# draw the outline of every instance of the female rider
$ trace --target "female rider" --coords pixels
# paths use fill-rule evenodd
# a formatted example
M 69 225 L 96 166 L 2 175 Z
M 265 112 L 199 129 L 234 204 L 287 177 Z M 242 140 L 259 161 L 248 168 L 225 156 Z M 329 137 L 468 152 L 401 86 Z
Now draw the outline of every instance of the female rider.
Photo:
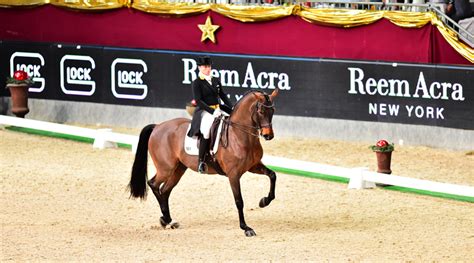
M 196 136 L 200 136 L 199 151 L 199 157 L 198 172 L 203 173 L 207 172 L 207 167 L 205 161 L 205 157 L 209 149 L 209 143 L 210 129 L 215 117 L 221 115 L 223 111 L 229 114 L 232 112 L 232 104 L 223 90 L 219 79 L 211 77 L 212 62 L 210 57 L 205 56 L 197 58 L 197 63 L 199 71 L 198 78 L 195 79 L 192 84 L 193 97 L 197 104 L 193 117 L 190 131 L 187 135 L 190 137 Z

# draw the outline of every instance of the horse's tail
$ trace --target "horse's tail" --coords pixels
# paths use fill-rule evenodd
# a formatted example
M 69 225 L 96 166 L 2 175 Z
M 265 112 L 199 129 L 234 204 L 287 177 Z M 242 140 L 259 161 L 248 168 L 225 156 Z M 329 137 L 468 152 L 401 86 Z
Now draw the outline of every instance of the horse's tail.
M 128 188 L 130 189 L 130 197 L 137 198 L 146 199 L 147 190 L 146 186 L 147 180 L 147 171 L 148 149 L 148 142 L 150 137 L 153 130 L 156 125 L 154 124 L 149 124 L 143 128 L 140 134 L 136 153 L 135 158 L 132 169 L 131 178 Z

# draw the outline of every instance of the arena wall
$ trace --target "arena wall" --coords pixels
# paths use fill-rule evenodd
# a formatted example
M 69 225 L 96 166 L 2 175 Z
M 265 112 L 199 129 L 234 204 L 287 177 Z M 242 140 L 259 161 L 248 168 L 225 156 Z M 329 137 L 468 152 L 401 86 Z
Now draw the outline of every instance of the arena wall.
M 307 138 L 352 141 L 366 141 L 368 145 L 382 138 L 386 139 L 397 144 L 416 145 L 459 150 L 474 150 L 474 130 L 469 130 L 415 125 L 344 120 L 320 118 L 286 116 L 276 115 L 273 122 L 276 137 Z M 63 123 L 75 123 L 93 125 L 141 128 L 150 123 L 159 123 L 170 119 L 179 117 L 190 118 L 184 109 L 173 109 L 112 105 L 82 102 L 73 102 L 38 99 L 30 99 L 29 104 L 30 112 L 26 118 Z M 0 100 L 0 113 L 11 115 L 9 110 L 10 99 L 3 96 Z
M 278 88 L 280 92 L 276 105 L 275 128 L 280 135 L 342 140 L 373 141 L 383 138 L 398 143 L 473 150 L 474 112 L 474 91 L 471 87 L 474 74 L 474 67 L 367 61 L 359 61 L 312 58 L 264 56 L 233 54 L 109 48 L 88 46 L 68 46 L 38 43 L 1 42 L 0 68 L 10 69 L 1 73 L 6 76 L 15 70 L 24 69 L 34 78 L 35 83 L 30 89 L 30 111 L 28 118 L 58 122 L 71 122 L 138 127 L 151 123 L 164 121 L 176 117 L 187 117 L 183 107 L 192 99 L 191 84 L 197 73 L 196 58 L 201 55 L 211 55 L 214 62 L 213 76 L 219 78 L 226 92 L 235 104 L 248 91 L 269 93 Z M 7 112 L 9 99 L 3 97 L 2 111 Z M 8 90 L 2 89 L 0 96 L 10 96 Z

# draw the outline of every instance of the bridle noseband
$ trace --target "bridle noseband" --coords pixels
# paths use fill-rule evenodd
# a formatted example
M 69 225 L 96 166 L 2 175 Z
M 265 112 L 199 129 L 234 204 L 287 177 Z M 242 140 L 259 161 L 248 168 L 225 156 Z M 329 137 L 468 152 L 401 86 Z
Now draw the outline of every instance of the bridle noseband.
M 260 130 L 263 128 L 272 126 L 272 124 L 271 122 L 267 124 L 261 125 L 261 124 L 258 120 L 254 120 L 255 112 L 259 112 L 262 113 L 262 108 L 264 108 L 268 110 L 275 110 L 275 107 L 273 102 L 271 101 L 270 100 L 267 94 L 263 94 L 265 95 L 266 102 L 264 103 L 272 103 L 269 105 L 267 105 L 258 101 L 257 101 L 256 105 L 255 110 L 252 111 L 252 115 L 251 118 L 253 122 L 257 124 L 256 128 L 258 129 L 256 130 Z

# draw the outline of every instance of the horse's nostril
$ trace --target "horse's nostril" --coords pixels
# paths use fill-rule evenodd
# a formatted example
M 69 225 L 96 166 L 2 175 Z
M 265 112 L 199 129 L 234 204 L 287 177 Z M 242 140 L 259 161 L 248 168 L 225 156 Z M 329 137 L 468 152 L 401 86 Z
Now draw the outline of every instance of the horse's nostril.
M 271 135 L 266 135 L 268 134 L 264 135 L 263 136 L 265 140 L 270 140 L 274 137 Z

